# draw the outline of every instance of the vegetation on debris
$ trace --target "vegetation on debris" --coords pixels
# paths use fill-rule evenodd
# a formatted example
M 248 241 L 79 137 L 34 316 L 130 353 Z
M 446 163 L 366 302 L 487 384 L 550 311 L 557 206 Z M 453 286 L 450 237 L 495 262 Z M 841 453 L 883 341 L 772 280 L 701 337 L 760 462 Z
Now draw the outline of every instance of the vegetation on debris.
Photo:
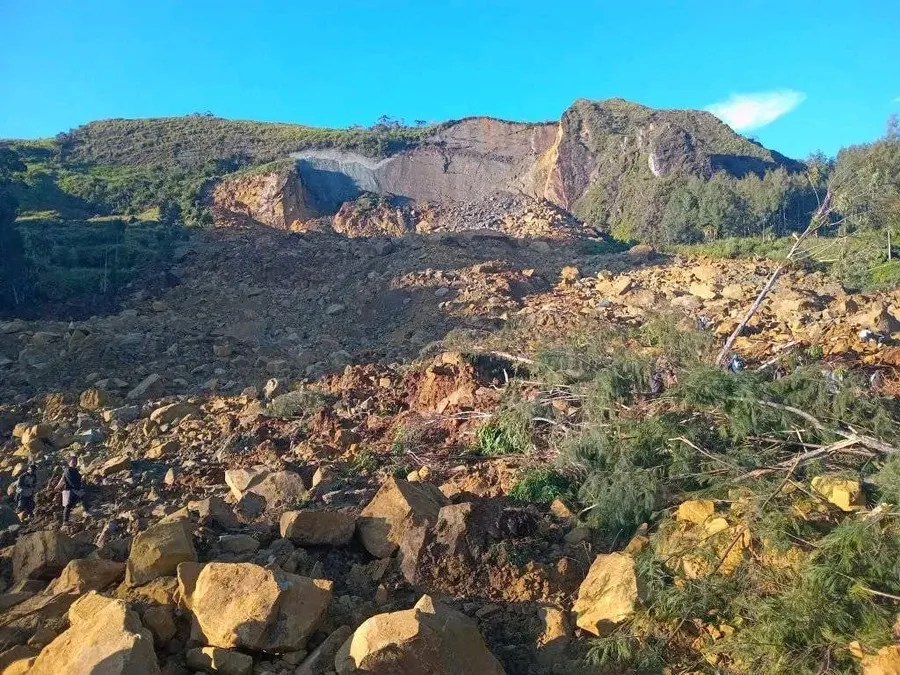
M 558 450 L 557 469 L 537 468 L 526 473 L 510 494 L 518 499 L 545 504 L 575 484 L 578 503 L 603 548 L 619 551 L 649 523 L 653 542 L 639 554 L 639 577 L 645 593 L 641 610 L 607 636 L 596 639 L 588 657 L 592 663 L 648 673 L 715 667 L 717 672 L 818 673 L 824 666 L 852 670 L 857 662 L 852 644 L 869 653 L 890 642 L 900 588 L 900 452 L 888 444 L 897 436 L 900 411 L 896 400 L 872 394 L 865 379 L 798 356 L 783 359 L 777 369 L 730 371 L 711 366 L 710 337 L 669 316 L 632 330 L 605 333 L 593 340 L 577 339 L 545 350 L 538 365 L 543 396 L 564 397 L 578 408 L 577 415 L 557 416 L 549 433 Z M 686 575 L 672 560 L 698 552 L 663 545 L 673 535 L 672 509 L 686 500 L 703 498 L 719 505 L 746 553 L 722 571 L 727 545 L 699 552 L 709 573 Z M 871 513 L 844 513 L 807 485 L 817 475 L 836 475 L 872 486 L 869 496 Z M 847 442 L 864 436 L 882 440 Z

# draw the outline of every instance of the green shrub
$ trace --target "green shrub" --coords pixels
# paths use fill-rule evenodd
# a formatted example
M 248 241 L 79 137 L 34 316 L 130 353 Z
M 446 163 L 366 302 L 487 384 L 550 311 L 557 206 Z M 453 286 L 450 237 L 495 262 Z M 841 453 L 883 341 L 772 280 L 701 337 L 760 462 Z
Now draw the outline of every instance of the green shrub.
M 301 389 L 274 397 L 265 408 L 263 412 L 266 416 L 285 419 L 309 417 L 318 413 L 327 405 L 327 399 L 324 394 L 313 390 Z
M 571 488 L 570 482 L 564 475 L 550 468 L 535 468 L 527 470 L 511 489 L 509 494 L 515 500 L 526 503 L 548 504 L 558 497 L 562 497 L 570 492 Z
M 498 456 L 524 453 L 528 450 L 530 442 L 530 418 L 525 417 L 517 411 L 503 411 L 490 421 L 480 427 L 476 433 L 477 449 L 480 454 L 487 456 Z

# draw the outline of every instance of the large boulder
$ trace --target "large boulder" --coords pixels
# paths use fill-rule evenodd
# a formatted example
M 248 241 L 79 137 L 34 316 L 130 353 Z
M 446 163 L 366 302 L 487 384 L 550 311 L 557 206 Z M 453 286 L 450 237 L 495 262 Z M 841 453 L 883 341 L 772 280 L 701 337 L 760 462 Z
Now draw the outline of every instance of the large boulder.
M 372 500 L 362 511 L 357 521 L 357 532 L 365 548 L 374 556 L 380 558 L 390 557 L 396 551 L 408 529 L 435 524 L 441 508 L 449 503 L 437 487 L 429 483 L 412 483 L 401 479 L 389 478 L 382 485 Z
M 35 579 L 50 580 L 57 576 L 70 561 L 77 557 L 78 545 L 74 540 L 62 533 L 51 530 L 44 530 L 24 535 L 17 540 L 13 552 L 13 579 L 17 581 L 28 578 Z
M 319 626 L 332 597 L 332 581 L 303 577 L 249 563 L 212 563 L 208 564 L 184 563 L 178 566 L 178 581 L 182 602 L 193 618 L 193 638 L 211 646 L 270 652 L 296 651 L 304 647 L 307 639 Z
M 427 595 L 421 598 L 412 609 L 377 615 L 365 621 L 341 647 L 335 657 L 334 667 L 339 675 L 393 675 L 401 673 L 405 675 L 503 675 L 504 669 L 487 648 L 476 624 L 462 614 L 438 602 Z
M 270 509 L 293 507 L 307 499 L 307 491 L 299 474 L 288 471 L 273 471 L 263 468 L 226 470 L 225 475 L 225 480 L 236 500 L 240 500 L 248 495 L 254 495 L 265 500 L 265 508 Z
M 900 674 L 900 644 L 884 646 L 877 654 L 867 656 L 863 658 L 861 666 L 863 675 L 896 675 Z
M 286 511 L 280 519 L 280 530 L 281 536 L 300 546 L 326 545 L 339 546 L 346 545 L 354 534 L 356 523 L 355 516 L 339 512 L 319 511 Z
M 185 402 L 180 402 L 163 406 L 152 411 L 150 415 L 150 420 L 160 424 L 169 424 L 175 421 L 199 412 L 200 408 L 193 404 Z
M 176 521 L 157 524 L 136 535 L 133 541 L 127 562 L 125 583 L 129 586 L 136 586 L 144 584 L 158 577 L 174 575 L 179 563 L 198 560 L 192 541 L 188 521 Z
M 29 671 L 29 675 L 150 675 L 158 675 L 160 671 L 153 647 L 153 638 L 149 631 L 143 627 L 137 614 L 122 601 L 103 598 L 92 592 L 72 604 L 69 612 L 70 628 L 61 634 L 42 650 Z
M 95 558 L 73 560 L 67 564 L 58 578 L 54 580 L 48 588 L 48 592 L 55 593 L 74 593 L 79 595 L 91 590 L 99 591 L 122 579 L 125 571 L 124 563 Z
M 345 625 L 337 628 L 321 643 L 312 651 L 297 669 L 294 675 L 322 675 L 332 671 L 336 653 L 352 634 L 354 630 L 349 626 Z
M 591 566 L 585 579 L 579 588 L 577 599 L 573 607 L 577 626 L 588 632 L 598 636 L 608 635 L 613 629 L 631 616 L 636 609 L 640 598 L 634 560 L 629 555 L 620 553 L 599 554 Z
M 865 495 L 859 480 L 843 478 L 838 476 L 820 475 L 814 477 L 811 482 L 811 486 L 814 491 L 842 510 L 848 512 L 857 511 L 865 506 Z
M 222 499 L 215 496 L 201 500 L 188 502 L 187 509 L 191 514 L 195 514 L 199 524 L 217 527 L 224 529 L 232 529 L 239 526 L 239 522 L 234 513 L 234 509 Z
M 251 656 L 242 653 L 215 647 L 205 647 L 188 650 L 185 660 L 187 665 L 194 670 L 222 675 L 252 675 L 253 660 Z

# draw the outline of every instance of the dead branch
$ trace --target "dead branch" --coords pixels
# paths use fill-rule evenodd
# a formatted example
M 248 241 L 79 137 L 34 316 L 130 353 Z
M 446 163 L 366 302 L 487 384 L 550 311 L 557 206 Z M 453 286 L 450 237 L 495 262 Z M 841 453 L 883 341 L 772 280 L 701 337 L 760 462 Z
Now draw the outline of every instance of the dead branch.
M 841 437 L 847 441 L 845 447 L 857 444 L 879 453 L 888 455 L 900 453 L 900 448 L 865 434 L 852 433 L 837 429 L 830 428 L 808 413 L 795 407 L 768 401 L 759 401 L 760 404 L 789 412 L 802 418 L 819 430 Z M 833 449 L 844 442 L 838 442 L 823 449 L 811 452 L 822 452 L 829 449 Z
M 724 364 L 735 342 L 756 313 L 782 273 L 793 260 L 804 241 L 815 233 L 829 221 L 829 217 L 833 210 L 833 192 L 829 190 L 813 215 L 808 226 L 795 240 L 784 261 L 777 266 L 770 276 L 739 324 L 728 338 L 717 356 L 715 363 L 720 366 Z

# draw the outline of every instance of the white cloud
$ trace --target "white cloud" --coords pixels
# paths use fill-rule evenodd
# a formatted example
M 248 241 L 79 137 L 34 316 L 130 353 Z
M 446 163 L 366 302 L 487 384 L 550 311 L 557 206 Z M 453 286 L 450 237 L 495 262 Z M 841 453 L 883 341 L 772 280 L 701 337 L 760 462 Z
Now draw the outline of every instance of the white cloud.
M 715 115 L 737 131 L 748 131 L 760 128 L 772 122 L 791 111 L 804 101 L 806 97 L 804 93 L 792 90 L 777 90 L 773 91 L 745 94 L 734 94 L 726 100 L 709 105 L 706 110 Z

